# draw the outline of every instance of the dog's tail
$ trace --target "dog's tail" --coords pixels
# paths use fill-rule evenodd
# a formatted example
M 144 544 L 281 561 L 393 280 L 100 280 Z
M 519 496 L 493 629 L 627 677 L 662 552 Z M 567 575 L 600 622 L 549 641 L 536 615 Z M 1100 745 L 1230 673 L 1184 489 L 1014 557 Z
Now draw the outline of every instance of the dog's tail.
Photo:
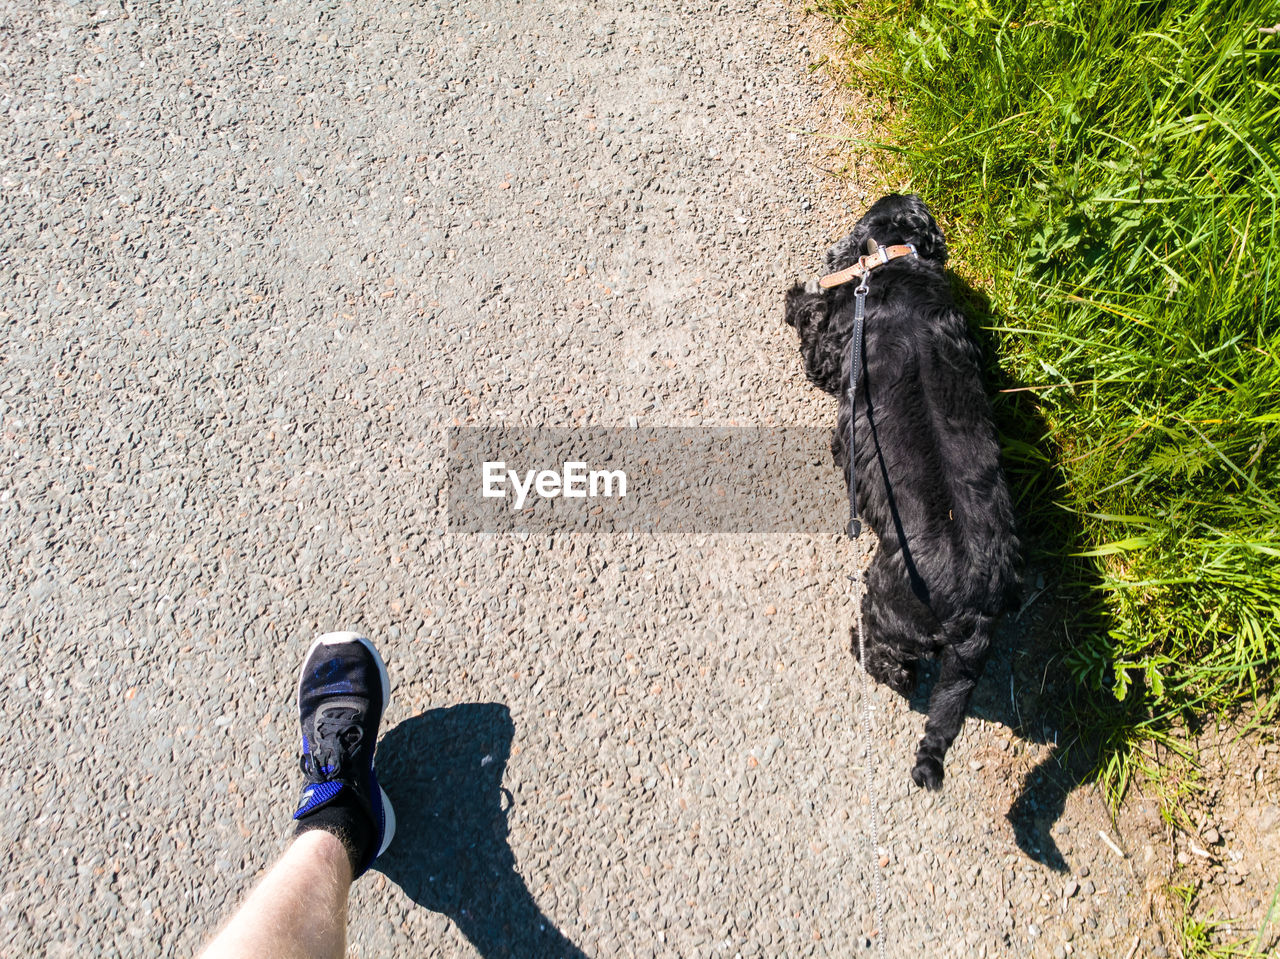
M 807 379 L 822 390 L 836 396 L 842 391 L 841 368 L 844 345 L 831 335 L 828 294 L 811 281 L 808 285 L 795 284 L 789 291 L 786 298 L 785 315 L 786 322 L 798 331 Z

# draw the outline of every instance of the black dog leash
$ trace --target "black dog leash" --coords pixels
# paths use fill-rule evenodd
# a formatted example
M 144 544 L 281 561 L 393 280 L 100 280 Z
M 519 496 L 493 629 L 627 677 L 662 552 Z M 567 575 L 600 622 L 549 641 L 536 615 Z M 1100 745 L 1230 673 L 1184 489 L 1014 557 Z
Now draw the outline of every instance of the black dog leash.
M 865 298 L 869 288 L 869 280 L 872 270 L 900 256 L 909 255 L 916 257 L 917 253 L 913 244 L 904 244 L 881 248 L 874 239 L 867 239 L 868 254 L 861 257 L 855 265 L 839 273 L 824 277 L 818 282 L 826 289 L 855 277 L 859 277 L 859 285 L 855 289 L 854 326 L 850 346 L 850 376 L 848 390 L 850 413 L 847 444 L 847 482 L 849 490 L 850 514 L 847 532 L 851 539 L 856 539 L 862 531 L 857 509 L 855 450 L 856 418 L 856 392 L 863 366 L 863 347 Z
M 850 514 L 847 530 L 850 539 L 857 539 L 861 531 L 861 524 L 858 517 L 856 483 L 855 448 L 856 418 L 856 392 L 861 373 L 863 357 L 864 318 L 865 298 L 869 288 L 869 270 L 861 276 L 859 285 L 855 290 L 854 326 L 851 341 L 850 379 L 848 389 L 850 414 L 847 443 L 847 481 L 849 493 Z
M 867 685 L 866 636 L 862 617 L 863 595 L 865 587 L 861 572 L 861 549 L 858 540 L 861 530 L 857 509 L 855 450 L 856 422 L 856 392 L 862 374 L 865 304 L 871 270 L 899 256 L 917 254 L 911 244 L 884 248 L 869 238 L 867 245 L 869 252 L 850 268 L 823 278 L 819 284 L 825 289 L 856 277 L 854 323 L 850 346 L 850 374 L 848 388 L 850 412 L 847 445 L 847 480 L 849 493 L 850 515 L 847 532 L 854 545 L 853 571 L 849 578 L 852 584 L 861 679 L 863 758 L 867 789 L 870 831 L 869 838 L 873 871 L 875 942 L 879 959 L 885 959 L 887 938 L 884 919 L 885 906 L 883 853 L 879 845 L 879 813 L 871 747 L 873 722 L 871 698 Z

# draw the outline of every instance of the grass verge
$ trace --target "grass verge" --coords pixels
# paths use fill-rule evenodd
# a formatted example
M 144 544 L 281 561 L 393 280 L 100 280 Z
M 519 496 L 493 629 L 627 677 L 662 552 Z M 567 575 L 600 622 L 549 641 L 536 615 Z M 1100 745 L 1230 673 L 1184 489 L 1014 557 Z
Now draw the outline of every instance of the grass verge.
M 821 0 L 817 6 L 846 32 L 856 77 L 896 103 L 887 149 L 947 225 L 957 261 L 979 289 L 977 315 L 1000 355 L 998 415 L 1006 438 L 1006 462 L 1041 565 L 1054 567 L 1075 612 L 1065 626 L 1065 659 L 1076 685 L 1095 694 L 1078 704 L 1100 744 L 1097 774 L 1116 800 L 1157 741 L 1178 746 L 1166 733 L 1176 723 L 1243 711 L 1265 724 L 1278 714 L 1273 679 L 1280 667 L 1280 214 L 1280 3 L 1255 0 L 862 0 Z

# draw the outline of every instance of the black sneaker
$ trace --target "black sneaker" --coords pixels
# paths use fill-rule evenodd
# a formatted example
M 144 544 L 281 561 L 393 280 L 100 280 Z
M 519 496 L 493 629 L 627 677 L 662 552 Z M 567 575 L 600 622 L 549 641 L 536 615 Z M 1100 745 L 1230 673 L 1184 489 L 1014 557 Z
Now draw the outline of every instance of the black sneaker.
M 377 782 L 373 761 L 380 722 L 389 698 L 390 684 L 385 665 L 370 641 L 350 631 L 320 635 L 312 644 L 303 663 L 298 686 L 298 701 L 303 740 L 300 766 L 307 780 L 293 818 L 298 821 L 298 832 L 317 827 L 333 832 L 343 841 L 351 857 L 354 876 L 358 877 L 387 849 L 395 833 L 395 818 L 390 802 Z

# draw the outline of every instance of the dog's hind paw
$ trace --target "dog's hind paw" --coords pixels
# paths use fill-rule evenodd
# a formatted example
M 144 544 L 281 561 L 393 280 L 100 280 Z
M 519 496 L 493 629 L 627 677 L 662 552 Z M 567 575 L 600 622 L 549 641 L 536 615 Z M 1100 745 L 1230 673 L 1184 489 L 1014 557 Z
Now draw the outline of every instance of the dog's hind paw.
M 911 772 L 912 779 L 918 786 L 933 790 L 939 790 L 942 786 L 944 775 L 942 763 L 936 759 L 926 756 L 920 756 Z
M 894 663 L 885 666 L 883 675 L 877 677 L 899 695 L 909 699 L 916 686 L 916 669 L 914 663 L 904 665 Z
M 880 650 L 870 650 L 868 654 L 866 665 L 867 672 L 875 681 L 886 685 L 896 693 L 909 699 L 916 686 L 916 662 L 904 663 L 884 655 Z M 858 639 L 856 629 L 851 629 L 852 645 L 852 652 L 856 659 L 859 655 Z

